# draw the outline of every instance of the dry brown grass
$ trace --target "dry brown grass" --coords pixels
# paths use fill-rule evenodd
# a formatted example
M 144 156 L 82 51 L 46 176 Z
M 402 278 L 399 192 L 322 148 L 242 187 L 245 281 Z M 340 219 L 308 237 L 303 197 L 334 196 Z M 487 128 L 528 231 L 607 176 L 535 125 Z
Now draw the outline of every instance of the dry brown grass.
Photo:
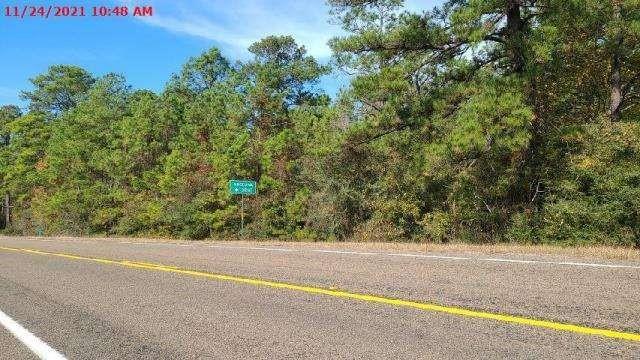
M 255 239 L 249 239 L 227 238 L 223 239 L 213 239 L 197 241 L 197 243 L 227 243 L 232 242 L 236 246 L 286 247 L 308 249 L 328 249 L 370 251 L 387 251 L 429 253 L 464 254 L 493 255 L 499 254 L 506 255 L 517 255 L 565 257 L 584 259 L 604 259 L 633 261 L 640 260 L 640 250 L 632 248 L 605 246 L 589 246 L 567 247 L 548 245 L 496 244 L 485 244 L 479 245 L 475 244 L 453 243 L 446 244 L 430 243 L 375 242 L 309 242 Z M 86 239 L 98 241 L 164 242 L 181 243 L 194 242 L 190 240 L 182 240 L 170 238 L 159 238 L 97 237 L 55 237 L 50 239 L 69 240 L 67 241 Z

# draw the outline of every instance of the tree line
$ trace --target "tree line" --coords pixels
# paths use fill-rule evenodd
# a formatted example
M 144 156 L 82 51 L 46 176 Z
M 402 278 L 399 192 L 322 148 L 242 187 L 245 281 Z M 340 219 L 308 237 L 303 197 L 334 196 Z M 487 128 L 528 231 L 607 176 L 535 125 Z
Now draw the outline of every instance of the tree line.
M 640 0 L 450 0 L 429 12 L 407 12 L 401 0 L 329 0 L 331 20 L 341 24 L 346 34 L 329 41 L 334 54 L 330 65 L 321 64 L 290 36 L 268 36 L 250 46 L 251 60 L 232 63 L 215 47 L 187 61 L 160 92 L 134 89 L 118 74 L 96 76 L 74 65 L 55 65 L 31 79 L 32 89 L 21 93 L 29 108 L 6 105 L 0 111 L 0 170 L 7 220 L 5 231 L 14 233 L 144 235 L 202 238 L 236 234 L 240 224 L 239 201 L 227 192 L 229 179 L 255 179 L 259 195 L 245 199 L 248 236 L 314 240 L 511 242 L 640 246 Z M 332 100 L 318 87 L 319 78 L 336 70 L 349 74 L 352 83 Z

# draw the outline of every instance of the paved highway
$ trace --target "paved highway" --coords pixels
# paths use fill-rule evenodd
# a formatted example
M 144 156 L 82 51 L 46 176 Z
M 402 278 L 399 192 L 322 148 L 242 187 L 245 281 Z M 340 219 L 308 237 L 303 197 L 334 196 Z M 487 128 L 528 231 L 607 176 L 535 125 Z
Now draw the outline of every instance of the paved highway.
M 474 253 L 423 254 L 394 251 L 348 251 L 292 244 L 284 246 L 225 243 L 141 242 L 134 240 L 51 239 L 1 237 L 0 242 L 0 359 L 126 359 L 343 358 L 347 359 L 378 358 L 434 359 L 456 358 L 640 358 L 640 263 L 634 262 L 527 255 L 493 256 Z

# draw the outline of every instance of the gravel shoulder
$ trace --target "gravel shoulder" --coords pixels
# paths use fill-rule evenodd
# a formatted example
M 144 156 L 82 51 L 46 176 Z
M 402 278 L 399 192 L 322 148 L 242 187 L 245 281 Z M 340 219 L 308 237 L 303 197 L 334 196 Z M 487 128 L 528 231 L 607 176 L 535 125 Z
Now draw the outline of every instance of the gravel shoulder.
M 223 239 L 189 240 L 166 238 L 138 237 L 101 237 L 97 236 L 81 237 L 60 236 L 58 237 L 0 236 L 0 238 L 15 239 L 15 238 L 70 241 L 85 241 L 90 240 L 104 242 L 120 242 L 124 241 L 137 242 L 195 244 L 211 245 L 216 244 L 251 247 L 281 247 L 301 249 L 327 249 L 361 251 L 409 252 L 414 253 L 458 254 L 484 256 L 509 255 L 534 257 L 546 257 L 556 259 L 566 258 L 586 260 L 607 260 L 640 261 L 640 249 L 624 247 L 600 246 L 587 246 L 567 247 L 551 245 L 494 244 L 476 244 L 454 243 L 444 244 L 432 243 L 374 242 L 320 242 L 286 241 L 274 239 Z

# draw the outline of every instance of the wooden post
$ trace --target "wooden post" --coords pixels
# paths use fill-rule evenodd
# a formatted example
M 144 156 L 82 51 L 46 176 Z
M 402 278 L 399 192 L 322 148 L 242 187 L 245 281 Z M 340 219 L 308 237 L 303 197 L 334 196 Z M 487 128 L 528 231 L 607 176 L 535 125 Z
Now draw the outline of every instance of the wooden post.
M 242 236 L 244 225 L 244 196 L 245 195 L 241 194 L 241 229 L 240 233 Z
M 4 202 L 4 206 L 5 224 L 5 228 L 9 228 L 11 219 L 10 214 L 10 198 L 8 193 L 5 194 Z

